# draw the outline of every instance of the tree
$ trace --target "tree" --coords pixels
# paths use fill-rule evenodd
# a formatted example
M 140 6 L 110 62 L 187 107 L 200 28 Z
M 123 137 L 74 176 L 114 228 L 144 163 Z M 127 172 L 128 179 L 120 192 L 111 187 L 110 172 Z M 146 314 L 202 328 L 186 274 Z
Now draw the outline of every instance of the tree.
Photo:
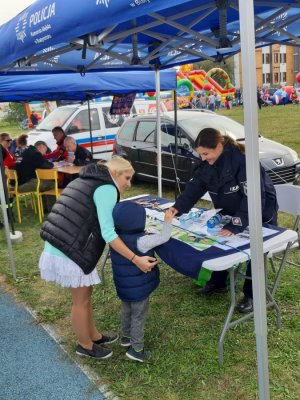
M 7 115 L 5 119 L 6 121 L 11 122 L 20 122 L 27 118 L 26 109 L 24 104 L 20 103 L 9 103 L 9 106 Z

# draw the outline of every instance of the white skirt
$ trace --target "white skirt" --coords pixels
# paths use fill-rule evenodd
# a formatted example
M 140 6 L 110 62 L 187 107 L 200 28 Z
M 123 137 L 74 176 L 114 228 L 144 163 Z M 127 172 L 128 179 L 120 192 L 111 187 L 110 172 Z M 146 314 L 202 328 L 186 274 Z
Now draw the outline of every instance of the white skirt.
M 56 283 L 63 287 L 74 288 L 90 286 L 97 284 L 101 282 L 96 267 L 92 272 L 88 274 L 84 274 L 81 268 L 75 263 L 71 259 L 67 258 L 60 257 L 56 255 L 50 254 L 49 252 L 43 251 L 40 257 L 39 264 L 40 273 L 42 279 Z

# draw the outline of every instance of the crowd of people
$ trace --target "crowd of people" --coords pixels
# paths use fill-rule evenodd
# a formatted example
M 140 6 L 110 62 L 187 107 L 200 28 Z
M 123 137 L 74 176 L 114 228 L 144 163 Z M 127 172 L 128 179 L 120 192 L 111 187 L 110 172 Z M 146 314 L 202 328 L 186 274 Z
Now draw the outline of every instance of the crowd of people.
M 207 109 L 213 111 L 219 110 L 222 106 L 222 95 L 218 92 L 211 91 L 207 94 L 206 92 L 202 92 L 195 95 L 192 98 L 189 105 L 189 108 L 194 109 Z M 225 96 L 224 101 L 224 107 L 229 110 L 231 110 L 233 105 L 233 101 L 235 97 L 235 105 L 242 105 L 242 97 L 241 90 L 237 89 L 234 97 L 230 92 Z
M 195 142 L 195 149 L 202 161 L 196 169 L 193 176 L 173 206 L 166 211 L 162 230 L 154 235 L 145 232 L 146 213 L 142 205 L 129 201 L 120 201 L 121 194 L 130 187 L 134 171 L 132 165 L 122 157 L 114 157 L 106 162 L 93 163 L 91 153 L 81 147 L 58 126 L 52 130 L 58 148 L 50 152 L 46 143 L 39 141 L 27 147 L 25 135 L 21 135 L 14 144 L 8 132 L 0 134 L 0 144 L 5 167 L 16 169 L 19 181 L 19 191 L 33 190 L 36 185 L 35 168 L 53 169 L 56 160 L 67 160 L 83 167 L 78 178 L 68 183 L 41 226 L 41 236 L 45 243 L 39 262 L 41 278 L 70 289 L 72 299 L 71 323 L 77 339 L 76 354 L 100 360 L 109 358 L 113 353 L 107 346 L 119 340 L 119 333 L 105 333 L 95 325 L 92 307 L 92 289 L 100 280 L 96 267 L 106 245 L 110 247 L 113 275 L 117 294 L 121 300 L 121 346 L 126 347 L 126 357 L 138 362 L 146 362 L 150 357 L 150 352 L 145 350 L 144 337 L 145 326 L 149 304 L 149 297 L 159 284 L 159 270 L 155 250 L 157 246 L 168 246 L 172 230 L 172 219 L 184 213 L 189 212 L 196 202 L 208 191 L 215 207 L 231 218 L 218 234 L 227 237 L 243 231 L 248 225 L 247 188 L 245 150 L 243 145 L 211 128 L 201 130 Z M 275 190 L 271 180 L 261 166 L 262 222 L 276 225 L 278 209 Z M 202 296 L 227 290 L 227 271 L 213 273 L 211 279 L 197 293 Z M 253 310 L 252 281 L 246 278 L 243 290 L 244 296 L 238 308 L 240 312 L 247 313 Z M 200 95 L 196 101 L 204 105 L 215 104 L 216 98 L 212 94 L 211 103 Z M 184 271 L 185 257 L 180 257 L 181 270 Z M 247 277 L 251 277 L 251 262 L 247 266 Z

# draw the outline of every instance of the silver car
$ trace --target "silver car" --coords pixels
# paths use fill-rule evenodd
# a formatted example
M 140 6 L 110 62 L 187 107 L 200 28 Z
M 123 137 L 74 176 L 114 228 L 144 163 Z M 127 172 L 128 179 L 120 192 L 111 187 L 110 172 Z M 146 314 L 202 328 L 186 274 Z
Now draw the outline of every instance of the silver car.
M 177 175 L 175 171 L 175 139 L 174 112 L 166 112 L 161 116 L 162 167 L 162 181 L 171 183 L 177 181 L 184 183 L 190 179 L 195 168 L 201 160 L 193 148 L 194 142 L 202 128 L 214 128 L 242 143 L 245 141 L 244 126 L 231 119 L 206 110 L 186 110 L 177 112 L 178 137 L 177 166 Z M 136 172 L 136 178 L 143 180 L 148 180 L 152 181 L 157 179 L 156 115 L 144 115 L 126 120 L 118 132 L 115 141 L 113 152 L 131 161 Z M 268 173 L 274 184 L 291 183 L 299 183 L 300 175 L 300 161 L 297 154 L 294 150 L 279 143 L 265 138 L 259 134 L 259 157 L 262 165 Z

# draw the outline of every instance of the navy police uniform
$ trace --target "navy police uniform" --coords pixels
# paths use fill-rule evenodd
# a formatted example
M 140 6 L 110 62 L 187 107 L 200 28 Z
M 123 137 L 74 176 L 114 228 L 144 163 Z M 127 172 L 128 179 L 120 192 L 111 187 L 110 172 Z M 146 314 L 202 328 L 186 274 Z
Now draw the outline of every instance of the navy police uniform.
M 223 152 L 213 165 L 209 165 L 207 161 L 203 161 L 195 171 L 193 177 L 187 184 L 183 193 L 179 196 L 174 205 L 180 214 L 188 212 L 201 197 L 208 191 L 215 208 L 222 208 L 222 214 L 231 216 L 231 221 L 223 227 L 235 234 L 243 231 L 249 225 L 248 214 L 247 191 L 246 166 L 246 161 L 245 156 L 236 146 L 229 144 L 225 144 Z M 262 222 L 277 225 L 277 215 L 278 207 L 275 189 L 271 180 L 261 165 L 260 165 L 261 191 L 262 215 Z M 227 271 L 223 271 L 218 273 L 213 273 L 211 281 L 218 287 L 224 286 L 227 275 Z M 246 297 L 252 297 L 252 286 L 250 280 L 245 280 L 244 293 Z M 247 270 L 247 275 L 251 275 L 250 264 Z

